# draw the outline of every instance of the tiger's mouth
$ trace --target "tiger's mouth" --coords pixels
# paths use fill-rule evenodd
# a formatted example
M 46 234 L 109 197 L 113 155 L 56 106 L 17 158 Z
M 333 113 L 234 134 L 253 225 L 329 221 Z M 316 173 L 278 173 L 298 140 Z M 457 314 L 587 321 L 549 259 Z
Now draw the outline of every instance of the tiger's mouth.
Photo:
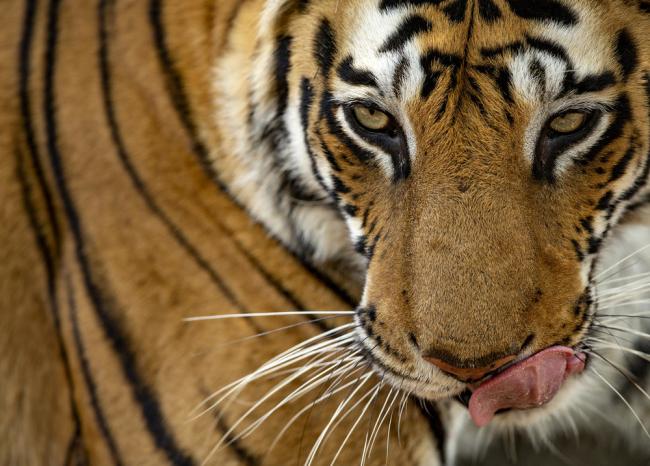
M 368 350 L 366 356 L 379 374 L 391 384 L 403 388 L 408 387 L 414 394 L 428 398 L 454 397 L 467 407 L 471 418 L 478 427 L 485 427 L 499 414 L 514 411 L 523 411 L 541 408 L 551 402 L 562 389 L 569 378 L 584 371 L 588 354 L 567 346 L 552 346 L 525 358 L 513 362 L 475 383 L 463 383 L 464 390 L 457 390 L 461 383 L 457 381 L 441 386 L 435 383 L 404 374 L 385 364 Z
M 480 427 L 488 425 L 497 413 L 513 409 L 521 410 L 535 408 L 545 405 L 555 397 L 569 377 L 582 372 L 586 366 L 584 356 L 576 352 L 571 347 L 555 346 L 544 350 L 511 366 L 483 383 L 471 388 L 472 393 L 468 403 L 469 413 L 475 424 Z

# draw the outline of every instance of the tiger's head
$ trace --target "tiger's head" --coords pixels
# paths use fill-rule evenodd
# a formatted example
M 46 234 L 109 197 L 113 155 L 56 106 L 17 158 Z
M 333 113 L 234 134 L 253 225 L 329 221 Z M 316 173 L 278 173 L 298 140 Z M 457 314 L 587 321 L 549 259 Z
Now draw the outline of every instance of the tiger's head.
M 232 190 L 285 243 L 320 258 L 344 257 L 362 264 L 365 284 L 356 317 L 360 343 L 379 374 L 396 386 L 430 400 L 449 397 L 505 380 L 540 392 L 537 398 L 516 391 L 513 407 L 543 404 L 559 392 L 567 392 L 585 364 L 580 350 L 597 309 L 594 288 L 600 253 L 628 211 L 648 200 L 650 121 L 650 40 L 650 17 L 647 3 L 631 1 L 555 0 L 277 0 L 268 2 L 261 19 L 251 14 L 251 26 L 261 21 L 260 40 L 250 47 L 250 91 L 223 66 L 219 71 L 220 83 L 239 89 L 244 105 L 223 112 L 245 114 L 252 132 L 237 139 L 247 141 L 238 151 L 249 154 L 247 180 L 258 179 L 255 193 L 243 182 Z M 485 423 L 502 405 L 497 401 L 476 418 Z M 231 139 L 247 131 L 233 123 Z M 544 416 L 554 403 L 532 415 Z M 485 403 L 495 402 L 488 387 Z M 538 379 L 525 379 L 527 369 Z M 516 420 L 524 412 L 506 414 Z

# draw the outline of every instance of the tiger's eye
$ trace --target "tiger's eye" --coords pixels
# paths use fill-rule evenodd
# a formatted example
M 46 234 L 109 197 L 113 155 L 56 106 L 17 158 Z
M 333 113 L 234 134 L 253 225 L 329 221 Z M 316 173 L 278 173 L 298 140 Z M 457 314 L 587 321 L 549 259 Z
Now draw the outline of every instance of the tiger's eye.
M 390 118 L 387 114 L 376 109 L 360 105 L 354 105 L 353 110 L 354 116 L 360 125 L 371 131 L 379 131 L 386 130 L 390 124 Z
M 558 116 L 551 120 L 549 125 L 551 129 L 557 132 L 557 133 L 566 134 L 575 132 L 582 128 L 587 120 L 587 114 L 583 112 L 569 112 Z

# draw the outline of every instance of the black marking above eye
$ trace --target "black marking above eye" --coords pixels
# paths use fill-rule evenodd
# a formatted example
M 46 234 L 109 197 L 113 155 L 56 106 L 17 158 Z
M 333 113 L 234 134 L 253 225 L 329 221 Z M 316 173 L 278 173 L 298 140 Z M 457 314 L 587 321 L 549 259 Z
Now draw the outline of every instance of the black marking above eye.
M 323 19 L 321 22 L 313 42 L 314 51 L 314 55 L 324 77 L 328 77 L 334 62 L 337 49 L 335 34 L 328 19 Z
M 442 9 L 445 14 L 452 22 L 459 23 L 464 21 L 467 8 L 467 0 L 456 0 Z
M 431 49 L 424 55 L 420 58 L 420 64 L 425 75 L 425 79 L 422 87 L 421 94 L 422 98 L 426 99 L 432 94 L 442 74 L 444 69 L 450 71 L 452 77 L 450 87 L 454 87 L 457 80 L 457 74 L 462 64 L 462 58 L 456 55 L 441 52 L 435 49 Z M 439 70 L 431 70 L 434 63 L 439 64 L 443 69 Z
M 479 13 L 482 19 L 488 23 L 493 22 L 499 19 L 502 15 L 501 11 L 497 5 L 495 4 L 493 0 L 479 0 Z
M 278 115 L 282 115 L 287 108 L 289 91 L 289 85 L 288 78 L 291 67 L 291 47 L 293 39 L 291 36 L 280 36 L 277 41 L 274 57 L 275 64 L 274 75 L 276 91 L 278 103 Z
M 365 86 L 377 88 L 379 87 L 375 76 L 371 71 L 356 69 L 353 65 L 353 60 L 352 56 L 348 56 L 339 66 L 337 72 L 338 76 L 344 81 L 352 85 Z
M 551 21 L 568 26 L 572 26 L 578 24 L 578 19 L 573 11 L 557 0 L 506 0 L 514 14 L 524 19 L 540 21 Z
M 574 90 L 578 94 L 593 92 L 599 92 L 615 85 L 617 82 L 615 75 L 611 71 L 607 71 L 600 74 L 594 75 L 588 75 L 575 84 Z
M 383 11 L 396 8 L 414 6 L 436 6 L 444 2 L 446 0 L 382 0 L 382 1 L 379 7 L 380 11 Z
M 402 86 L 407 74 L 409 66 L 409 62 L 406 57 L 402 57 L 396 68 L 393 76 L 392 85 L 393 92 L 395 96 L 399 99 L 402 93 Z
M 629 32 L 625 29 L 618 32 L 615 49 L 618 61 L 622 71 L 624 79 L 627 80 L 638 65 L 638 54 L 637 47 Z
M 399 50 L 405 46 L 411 39 L 422 33 L 431 31 L 433 26 L 431 22 L 425 18 L 419 15 L 411 15 L 405 19 L 394 33 L 389 36 L 385 43 L 379 50 L 379 52 L 389 52 Z

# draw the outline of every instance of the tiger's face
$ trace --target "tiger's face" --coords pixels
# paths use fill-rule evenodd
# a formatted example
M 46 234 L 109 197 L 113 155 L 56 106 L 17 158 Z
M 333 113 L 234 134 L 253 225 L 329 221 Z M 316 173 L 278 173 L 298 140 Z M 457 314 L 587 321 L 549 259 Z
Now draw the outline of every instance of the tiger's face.
M 593 280 L 601 248 L 626 212 L 648 195 L 650 120 L 650 42 L 638 39 L 650 35 L 650 22 L 629 21 L 640 14 L 638 2 L 577 0 L 430 0 L 335 0 L 304 2 L 272 2 L 265 13 L 282 18 L 275 23 L 275 72 L 287 110 L 284 118 L 292 148 L 290 165 L 306 187 L 335 204 L 366 267 L 365 287 L 356 318 L 360 342 L 379 374 L 398 387 L 431 399 L 453 396 L 477 387 L 500 371 L 526 363 L 532 355 L 560 352 L 566 367 L 550 381 L 561 385 L 571 372 L 580 372 L 583 362 L 565 351 L 578 351 L 596 311 Z M 561 388 L 542 387 L 549 399 Z

